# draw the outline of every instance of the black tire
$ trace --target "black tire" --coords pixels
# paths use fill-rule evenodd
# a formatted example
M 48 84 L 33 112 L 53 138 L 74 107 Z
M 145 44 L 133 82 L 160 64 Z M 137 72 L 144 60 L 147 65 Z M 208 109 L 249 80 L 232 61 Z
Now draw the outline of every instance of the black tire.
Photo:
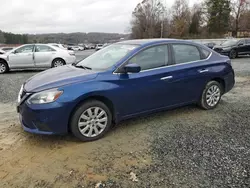
M 9 67 L 7 63 L 5 61 L 1 60 L 0 61 L 0 74 L 3 74 L 9 71 Z
M 235 50 L 231 50 L 229 54 L 229 56 L 232 60 L 233 59 L 237 58 L 238 55 L 236 51 Z
M 221 97 L 223 93 L 223 88 L 220 83 L 219 83 L 216 81 L 212 81 L 208 82 L 204 90 L 203 91 L 200 101 L 199 105 L 202 106 L 200 107 L 206 110 L 208 110 L 216 108 L 219 103 L 221 99 Z M 207 93 L 210 88 L 214 86 L 216 86 L 219 90 L 220 95 L 219 96 L 218 102 L 213 106 L 209 105 L 207 101 Z
M 62 67 L 62 65 L 66 65 L 66 64 L 64 60 L 60 58 L 57 58 L 53 60 L 52 63 L 51 67 L 54 68 L 55 67 L 59 67 L 57 63 L 59 63 L 60 61 Z
M 111 127 L 112 123 L 112 114 L 109 108 L 103 103 L 97 100 L 90 100 L 85 102 L 76 109 L 71 118 L 70 125 L 70 129 L 74 136 L 81 140 L 82 141 L 86 142 L 87 141 L 92 141 L 97 140 L 101 138 L 108 132 Z M 107 118 L 107 122 L 106 126 L 102 132 L 98 135 L 93 137 L 88 137 L 82 134 L 79 129 L 78 124 L 79 120 L 81 116 L 87 109 L 91 108 L 95 108 L 96 107 L 100 108 L 106 112 Z

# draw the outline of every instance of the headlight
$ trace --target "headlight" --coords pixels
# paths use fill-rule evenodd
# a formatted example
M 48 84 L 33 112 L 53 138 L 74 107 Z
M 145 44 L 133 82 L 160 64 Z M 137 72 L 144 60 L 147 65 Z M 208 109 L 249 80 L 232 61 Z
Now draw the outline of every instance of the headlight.
M 63 91 L 60 91 L 56 89 L 52 90 L 49 90 L 33 94 L 27 101 L 29 104 L 43 104 L 50 103 L 55 101 L 62 95 Z

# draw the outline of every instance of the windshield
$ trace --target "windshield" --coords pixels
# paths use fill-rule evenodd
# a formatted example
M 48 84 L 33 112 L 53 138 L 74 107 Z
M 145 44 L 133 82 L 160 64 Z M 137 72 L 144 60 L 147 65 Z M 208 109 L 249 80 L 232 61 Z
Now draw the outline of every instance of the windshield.
M 220 45 L 225 46 L 229 46 L 236 45 L 238 42 L 238 40 L 229 40 L 224 42 Z
M 87 67 L 94 70 L 106 70 L 117 63 L 120 59 L 121 59 L 131 51 L 137 47 L 139 47 L 137 45 L 121 44 L 113 44 L 97 52 L 83 60 L 78 63 L 77 66 L 82 66 Z

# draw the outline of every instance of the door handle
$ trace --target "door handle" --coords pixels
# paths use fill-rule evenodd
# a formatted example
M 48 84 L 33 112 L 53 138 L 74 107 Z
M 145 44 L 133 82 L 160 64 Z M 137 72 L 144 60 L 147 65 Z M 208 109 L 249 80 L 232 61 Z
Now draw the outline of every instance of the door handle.
M 206 69 L 199 70 L 199 73 L 204 73 L 210 71 L 207 69 Z
M 162 77 L 161 80 L 168 80 L 173 78 L 173 76 L 169 76 L 165 77 Z

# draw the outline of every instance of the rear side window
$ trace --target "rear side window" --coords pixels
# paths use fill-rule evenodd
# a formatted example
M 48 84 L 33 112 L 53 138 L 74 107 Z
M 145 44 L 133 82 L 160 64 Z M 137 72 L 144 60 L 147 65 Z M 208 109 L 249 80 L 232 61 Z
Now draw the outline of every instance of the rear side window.
M 211 52 L 205 49 L 201 48 L 201 51 L 203 55 L 203 58 L 201 59 L 205 59 L 209 57 L 207 56 L 209 56 Z
M 36 45 L 36 52 L 47 52 L 56 51 L 54 49 L 48 46 L 44 45 Z
M 176 64 L 188 63 L 189 62 L 201 60 L 201 55 L 197 47 L 192 45 L 184 44 L 173 44 L 173 53 L 175 60 Z

